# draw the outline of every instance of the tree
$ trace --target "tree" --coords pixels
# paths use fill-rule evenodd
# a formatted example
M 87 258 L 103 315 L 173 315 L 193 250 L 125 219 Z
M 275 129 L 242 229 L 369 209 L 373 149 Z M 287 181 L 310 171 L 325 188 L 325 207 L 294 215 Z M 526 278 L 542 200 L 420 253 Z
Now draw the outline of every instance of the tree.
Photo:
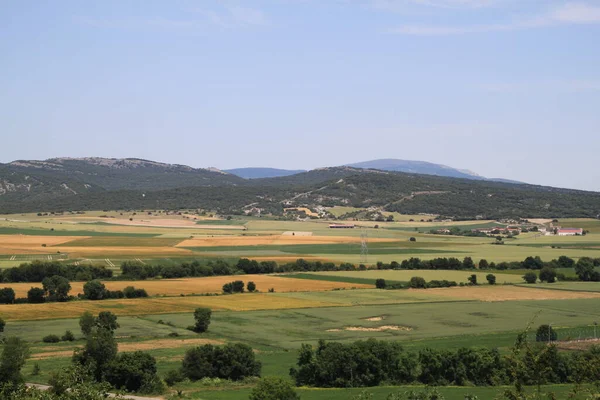
M 490 285 L 495 285 L 496 283 L 496 276 L 492 274 L 487 274 L 486 277 L 487 280 Z
M 89 368 L 96 381 L 100 382 L 107 366 L 116 356 L 118 347 L 112 331 L 104 328 L 97 328 L 92 330 L 91 334 L 87 336 L 86 343 L 83 349 L 77 349 L 73 356 L 73 362 Z
M 524 260 L 522 264 L 523 268 L 528 269 L 540 269 L 543 267 L 543 263 L 540 257 L 538 256 L 533 257 L 529 256 Z
M 591 281 L 593 277 L 595 271 L 594 266 L 593 259 L 586 257 L 581 257 L 575 265 L 575 271 L 581 281 Z
M 197 308 L 194 313 L 195 324 L 193 328 L 193 332 L 202 333 L 207 331 L 210 324 L 212 312 L 210 308 Z
M 98 328 L 102 329 L 106 329 L 112 333 L 113 332 L 120 327 L 117 321 L 117 316 L 111 312 L 107 311 L 104 311 L 99 313 L 97 318 L 95 320 L 95 324 Z
M 4 319 L 0 318 L 0 333 L 3 333 L 6 325 L 6 321 L 5 323 Z
M 468 277 L 469 284 L 470 283 L 472 285 L 477 285 L 477 275 L 475 274 L 473 274 Z
M 559 267 L 562 268 L 573 268 L 575 264 L 575 262 L 573 259 L 563 255 L 564 256 L 560 256 L 557 261 Z
M 376 279 L 375 283 L 376 287 L 376 288 L 381 289 L 385 289 L 386 287 L 386 283 L 385 279 L 383 279 L 379 278 L 381 279 Z
M 247 289 L 249 292 L 253 292 L 256 291 L 256 285 L 253 281 L 249 281 L 247 284 Z
M 412 242 L 416 242 L 417 241 L 415 237 L 410 237 L 409 241 Z
M 233 292 L 235 293 L 243 293 L 244 291 L 244 286 L 245 286 L 243 281 L 238 280 L 233 282 L 232 283 Z
M 157 374 L 156 359 L 148 353 L 140 351 L 120 354 L 107 365 L 104 374 L 106 381 L 116 388 L 132 392 L 152 392 L 160 382 Z
M 409 286 L 412 288 L 426 288 L 427 286 L 425 279 L 421 277 L 412 277 L 409 282 Z
M 489 269 L 489 264 L 487 260 L 485 259 L 481 259 L 478 264 L 479 268 L 480 269 L 484 270 Z
M 182 373 L 191 380 L 198 380 L 205 377 L 226 379 L 230 379 L 235 381 L 244 379 L 245 377 L 260 376 L 261 367 L 261 363 L 256 361 L 254 352 L 250 346 L 240 343 L 222 345 L 220 346 L 206 345 L 193 348 L 186 351 L 182 364 Z
M 545 267 L 541 269 L 539 274 L 539 278 L 541 282 L 554 283 L 556 280 L 557 274 L 555 269 L 550 267 Z
M 555 330 L 549 325 L 540 325 L 537 330 L 536 333 L 536 341 L 539 342 L 547 342 L 556 341 L 557 339 L 557 334 Z
M 29 355 L 29 350 L 26 342 L 20 338 L 16 337 L 9 337 L 5 342 L 1 357 L 0 358 L 0 383 L 15 385 L 23 382 L 23 378 L 21 374 L 21 370 L 25 363 Z
M 233 286 L 231 282 L 224 284 L 222 288 L 223 293 L 230 294 L 234 293 L 233 292 Z
M 0 289 L 0 304 L 13 304 L 15 299 L 15 293 L 13 289 L 8 287 Z
M 82 333 L 87 336 L 91 333 L 93 328 L 94 328 L 96 323 L 96 319 L 89 311 L 85 311 L 82 315 L 79 320 L 79 323 Z
M 75 337 L 73 333 L 69 330 L 67 330 L 63 336 L 61 338 L 62 341 L 74 341 L 75 339 Z
M 537 274 L 534 272 L 527 272 L 523 277 L 526 283 L 531 284 L 532 284 L 536 283 L 537 279 Z
M 475 267 L 475 265 L 471 257 L 465 257 L 462 264 L 464 269 L 474 269 Z
M 299 400 L 300 398 L 291 382 L 278 377 L 263 377 L 253 389 L 249 397 L 250 400 Z
M 95 279 L 86 283 L 83 287 L 84 295 L 85 298 L 91 300 L 102 300 L 106 295 L 106 289 L 104 284 L 100 280 Z
M 62 302 L 64 301 L 68 301 L 69 297 L 68 293 L 71 289 L 70 283 L 68 279 L 62 276 L 55 275 L 53 276 L 44 278 L 42 282 L 43 288 L 47 295 L 50 300 Z
M 43 303 L 45 300 L 45 291 L 41 288 L 33 287 L 28 291 L 27 296 L 27 298 L 29 303 Z

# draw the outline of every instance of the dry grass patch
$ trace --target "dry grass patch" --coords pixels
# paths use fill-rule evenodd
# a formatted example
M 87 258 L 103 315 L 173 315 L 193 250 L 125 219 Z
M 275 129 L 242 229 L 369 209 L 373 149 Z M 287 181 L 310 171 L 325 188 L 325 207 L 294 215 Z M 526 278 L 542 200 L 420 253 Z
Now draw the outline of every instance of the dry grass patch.
M 281 235 L 267 235 L 265 236 L 251 236 L 196 238 L 185 240 L 177 245 L 177 247 L 208 247 L 231 246 L 247 246 L 270 245 L 312 244 L 361 243 L 361 237 L 339 236 L 321 236 Z M 388 238 L 384 239 L 380 238 L 371 238 L 369 242 L 396 242 L 399 240 Z
M 119 351 L 124 352 L 143 351 L 156 350 L 154 349 L 180 348 L 210 344 L 219 345 L 225 343 L 218 340 L 196 338 L 194 339 L 163 339 L 138 342 L 133 342 L 119 343 L 118 346 Z M 40 351 L 32 354 L 30 359 L 37 360 L 52 358 L 62 358 L 71 357 L 75 349 L 83 347 L 81 346 L 75 346 L 67 350 L 55 350 L 55 348 L 49 346 L 45 347 L 39 348 Z
M 45 236 L 41 235 L 37 236 L 29 235 L 0 235 L 0 254 L 30 254 L 41 253 L 46 254 L 52 251 L 41 245 L 52 246 L 63 244 L 75 240 L 86 238 L 81 236 Z
M 497 301 L 532 300 L 549 300 L 572 299 L 581 299 L 600 298 L 600 293 L 586 292 L 576 292 L 553 290 L 548 290 L 508 285 L 503 286 L 489 286 L 461 287 L 430 289 L 411 289 L 409 290 L 439 297 L 466 300 L 475 300 L 492 302 Z
M 106 288 L 113 291 L 122 290 L 129 285 L 145 289 L 150 296 L 162 295 L 169 296 L 215 293 L 220 294 L 224 284 L 236 280 L 241 280 L 245 282 L 253 281 L 261 292 L 267 292 L 271 287 L 277 292 L 329 291 L 335 289 L 368 288 L 373 288 L 373 285 L 352 283 L 297 279 L 268 275 L 237 275 L 235 276 L 223 276 L 199 278 L 191 278 L 137 281 L 104 281 Z M 32 287 L 41 287 L 41 283 L 6 283 L 1 286 L 13 288 L 17 297 L 26 297 L 28 290 Z M 71 282 L 71 294 L 83 293 L 84 282 Z
M 412 331 L 411 327 L 402 326 L 394 325 L 383 325 L 385 326 L 373 327 L 367 327 L 351 326 L 345 327 L 342 329 L 346 331 L 365 332 L 372 332 L 395 331 Z M 339 332 L 343 330 L 338 328 L 339 329 L 330 329 L 326 332 Z
M 146 246 L 95 246 L 91 247 L 85 246 L 59 246 L 61 247 L 54 247 L 64 253 L 68 253 L 71 258 L 108 258 L 118 256 L 142 256 L 146 257 L 179 256 L 192 256 L 193 252 L 189 250 L 180 248 L 160 246 L 156 247 Z
M 258 294 L 242 294 L 222 296 L 199 296 L 109 300 L 95 301 L 75 301 L 64 303 L 25 304 L 5 305 L 0 305 L 0 316 L 8 321 L 76 318 L 86 311 L 96 314 L 102 311 L 110 311 L 119 316 L 178 313 L 190 313 L 199 307 L 207 307 L 213 310 L 220 310 L 243 311 L 325 307 L 344 306 L 339 303 L 327 302 L 290 298 L 256 293 Z

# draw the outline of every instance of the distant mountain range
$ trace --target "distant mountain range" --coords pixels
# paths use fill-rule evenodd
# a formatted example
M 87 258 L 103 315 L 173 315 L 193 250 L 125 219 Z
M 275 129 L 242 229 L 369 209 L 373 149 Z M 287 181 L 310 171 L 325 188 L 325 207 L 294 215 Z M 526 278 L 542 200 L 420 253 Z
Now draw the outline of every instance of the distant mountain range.
M 517 181 L 484 177 L 472 171 L 458 169 L 444 165 L 421 161 L 416 161 L 396 159 L 378 159 L 359 163 L 347 164 L 346 166 L 355 168 L 366 169 L 371 169 L 419 174 L 423 174 L 477 180 L 485 180 L 512 183 L 523 183 Z M 294 175 L 299 173 L 306 172 L 306 170 L 291 170 L 271 168 L 262 168 L 253 167 L 249 168 L 241 168 L 225 170 L 224 171 L 246 179 L 254 179 L 280 177 Z
M 473 173 L 429 163 L 395 160 L 379 160 L 347 166 L 321 168 L 304 172 L 257 168 L 236 170 L 241 176 L 211 168 L 199 168 L 131 158 L 117 159 L 91 157 L 87 158 L 55 158 L 43 161 L 22 160 L 0 165 L 0 213 L 82 210 L 125 209 L 159 209 L 200 208 L 226 214 L 254 213 L 284 215 L 284 208 L 300 206 L 323 210 L 327 207 L 339 205 L 401 212 L 407 214 L 439 214 L 460 219 L 481 218 L 487 219 L 521 217 L 598 217 L 600 213 L 600 193 L 487 180 Z

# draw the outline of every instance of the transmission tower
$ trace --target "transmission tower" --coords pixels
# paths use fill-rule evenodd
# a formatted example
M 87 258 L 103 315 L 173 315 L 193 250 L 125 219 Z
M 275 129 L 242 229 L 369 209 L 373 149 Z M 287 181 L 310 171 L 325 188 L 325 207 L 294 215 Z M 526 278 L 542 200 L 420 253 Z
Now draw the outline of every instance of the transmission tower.
M 366 265 L 368 262 L 368 235 L 366 229 L 361 230 L 361 252 L 360 263 Z

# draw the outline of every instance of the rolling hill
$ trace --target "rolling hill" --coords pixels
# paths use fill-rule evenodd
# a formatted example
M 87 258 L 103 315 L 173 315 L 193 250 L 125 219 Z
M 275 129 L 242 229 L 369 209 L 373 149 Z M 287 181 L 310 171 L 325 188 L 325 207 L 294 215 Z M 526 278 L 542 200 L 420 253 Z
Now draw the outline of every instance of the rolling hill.
M 341 205 L 365 208 L 370 207 L 409 214 L 425 213 L 440 214 L 459 219 L 521 217 L 597 217 L 600 213 L 600 193 L 512 183 L 350 167 L 346 166 L 322 168 L 287 176 L 255 179 L 246 179 L 218 170 L 194 168 L 136 159 L 105 159 L 99 158 L 67 159 L 63 158 L 43 161 L 19 161 L 0 165 L 0 213 L 112 209 L 201 208 L 227 214 L 251 212 L 261 209 L 262 214 L 283 215 L 285 207 L 297 206 L 318 207 Z
M 249 167 L 247 168 L 239 168 L 235 169 L 223 170 L 223 171 L 240 177 L 246 179 L 253 179 L 268 178 L 288 176 L 306 172 L 306 170 L 290 170 L 273 168 L 253 167 Z

